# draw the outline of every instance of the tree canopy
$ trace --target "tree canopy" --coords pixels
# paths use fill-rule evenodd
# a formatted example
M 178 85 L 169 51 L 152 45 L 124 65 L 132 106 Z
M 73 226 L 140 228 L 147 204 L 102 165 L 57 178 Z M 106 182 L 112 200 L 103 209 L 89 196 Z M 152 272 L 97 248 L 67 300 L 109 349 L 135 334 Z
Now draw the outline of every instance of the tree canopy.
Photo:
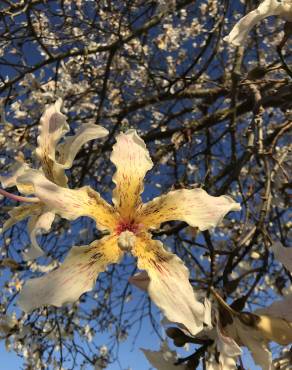
M 77 189 L 88 186 L 97 191 L 112 206 L 114 163 L 127 156 L 127 146 L 111 162 L 113 146 L 120 134 L 135 131 L 149 151 L 154 168 L 145 175 L 143 203 L 171 191 L 203 189 L 214 198 L 227 195 L 242 206 L 228 209 L 218 220 L 217 228 L 192 224 L 186 216 L 172 222 L 174 209 L 168 208 L 166 220 L 155 228 L 149 226 L 152 239 L 162 241 L 166 250 L 179 256 L 190 272 L 189 279 L 200 304 L 210 302 L 211 321 L 203 325 L 213 334 L 192 335 L 178 319 L 165 331 L 178 347 L 190 342 L 190 351 L 178 361 L 177 369 L 222 369 L 245 368 L 245 358 L 240 353 L 240 346 L 247 346 L 262 369 L 288 369 L 291 364 L 288 334 L 292 317 L 288 309 L 291 290 L 291 220 L 289 220 L 292 106 L 291 30 L 292 12 L 291 0 L 252 1 L 206 0 L 167 0 L 149 1 L 137 0 L 15 1 L 3 0 L 0 5 L 0 163 L 2 187 L 0 215 L 2 224 L 0 269 L 1 275 L 0 336 L 8 348 L 23 358 L 24 369 L 103 369 L 119 359 L 119 343 L 131 336 L 134 342 L 143 325 L 151 325 L 154 335 L 162 339 L 159 311 L 150 289 L 138 290 L 141 284 L 134 279 L 138 269 L 135 258 L 126 254 L 120 263 L 111 265 L 100 274 L 93 288 L 75 302 L 58 307 L 46 306 L 24 313 L 17 304 L 19 294 L 26 282 L 56 268 L 74 246 L 86 245 L 110 236 L 107 230 L 97 227 L 89 215 L 78 211 L 78 203 L 70 216 L 64 211 L 36 210 L 36 203 L 22 203 L 23 198 L 33 196 L 46 204 L 39 192 L 26 190 L 34 175 L 30 172 L 25 181 L 6 183 L 3 177 L 21 166 L 32 168 L 57 185 Z M 161 352 L 143 351 L 151 364 L 159 370 L 170 369 L 177 358 L 164 341 Z M 58 104 L 56 121 L 65 119 L 58 140 L 40 124 L 54 104 Z M 247 31 L 238 42 L 234 32 L 226 39 L 236 22 L 251 11 L 257 22 L 252 28 L 241 22 L 238 33 Z M 47 160 L 62 164 L 63 181 L 49 173 Z M 238 363 L 231 361 L 222 348 L 223 337 L 231 338 L 229 344 Z M 45 156 L 46 140 L 52 140 L 56 157 Z M 266 330 L 265 321 L 271 318 L 279 337 Z M 31 255 L 31 243 L 38 244 L 45 254 Z M 132 245 L 131 239 L 119 241 L 126 252 Z M 279 343 L 272 346 L 273 366 L 267 348 L 269 342 Z M 78 144 L 65 138 L 80 133 Z M 129 184 L 122 196 L 126 197 L 134 184 Z M 130 155 L 129 166 L 125 165 L 124 174 L 132 170 Z M 53 189 L 51 199 L 56 202 L 57 192 Z M 169 353 L 168 359 L 160 359 L 163 353 Z M 97 125 L 108 131 L 96 131 Z M 188 213 L 194 206 L 190 199 Z M 157 212 L 165 206 L 160 202 Z M 137 165 L 136 174 L 143 170 Z M 124 226 L 123 230 L 137 231 Z M 44 217 L 38 225 L 40 213 Z

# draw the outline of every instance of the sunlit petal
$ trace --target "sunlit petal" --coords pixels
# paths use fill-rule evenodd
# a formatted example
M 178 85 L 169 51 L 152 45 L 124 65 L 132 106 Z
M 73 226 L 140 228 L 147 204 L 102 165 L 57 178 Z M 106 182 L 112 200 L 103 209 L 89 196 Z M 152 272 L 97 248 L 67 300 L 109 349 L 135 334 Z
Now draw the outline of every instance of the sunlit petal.
M 34 193 L 52 212 L 70 220 L 74 220 L 82 216 L 87 216 L 93 218 L 96 222 L 98 228 L 111 230 L 115 229 L 117 221 L 113 207 L 111 206 L 101 198 L 99 194 L 87 186 L 77 189 L 70 189 L 61 187 L 53 183 L 38 171 L 34 170 L 29 170 L 18 179 L 25 184 L 32 184 L 34 188 Z
M 272 356 L 269 350 L 267 342 L 261 339 L 261 336 L 257 334 L 257 332 L 249 326 L 242 324 L 238 318 L 234 318 L 235 322 L 236 330 L 242 344 L 247 347 L 250 351 L 256 364 L 262 367 L 263 370 L 272 370 Z
M 31 260 L 43 256 L 44 252 L 39 245 L 36 238 L 39 233 L 46 233 L 50 231 L 53 222 L 55 218 L 55 214 L 54 213 L 44 209 L 40 215 L 35 215 L 29 218 L 28 227 L 31 241 L 31 245 L 26 252 L 23 253 L 24 260 Z
M 292 323 L 292 294 L 285 295 L 281 300 L 277 300 L 273 302 L 270 306 L 259 309 L 258 309 L 254 312 L 257 314 L 261 314 L 268 315 L 272 317 L 280 318 L 288 321 Z
M 59 307 L 67 303 L 74 302 L 84 293 L 90 291 L 93 287 L 99 273 L 104 271 L 109 264 L 116 263 L 121 259 L 122 253 L 117 245 L 115 237 L 106 237 L 102 239 L 94 242 L 87 246 L 73 247 L 66 258 L 64 262 L 60 267 L 44 276 L 30 280 L 26 283 L 20 294 L 18 303 L 23 310 L 27 312 L 39 307 L 49 305 L 53 305 Z
M 138 269 L 146 270 L 149 276 L 149 284 L 147 288 L 148 293 L 153 301 L 163 312 L 170 321 L 182 324 L 194 335 L 202 330 L 204 318 L 204 305 L 198 301 L 189 280 L 189 271 L 180 259 L 175 255 L 165 250 L 161 242 L 157 240 L 153 240 L 149 234 L 140 234 L 136 239 L 136 244 L 132 251 L 133 255 L 138 258 Z
M 270 341 L 276 342 L 282 345 L 287 345 L 292 343 L 292 322 L 288 322 L 286 318 L 272 317 L 274 316 L 259 314 L 260 320 L 258 324 L 257 328 L 261 331 L 262 337 Z
M 76 155 L 80 149 L 86 142 L 99 138 L 105 137 L 109 133 L 106 129 L 101 126 L 96 125 L 92 124 L 84 124 L 78 129 L 75 135 L 65 137 L 64 143 L 57 145 L 58 159 L 58 163 L 62 165 L 62 167 L 66 169 L 71 168 L 74 159 Z
M 113 202 L 125 219 L 129 218 L 133 213 L 135 207 L 141 202 L 140 195 L 143 190 L 143 182 L 146 172 L 152 168 L 153 164 L 145 145 L 144 141 L 140 138 L 135 130 L 130 130 L 125 133 L 118 135 L 116 139 L 116 143 L 113 147 L 111 158 L 111 160 L 116 167 L 116 171 L 112 181 L 116 184 L 116 186 L 113 192 Z
M 144 227 L 153 228 L 158 227 L 163 222 L 173 220 L 178 220 L 187 222 L 190 226 L 197 227 L 201 230 L 206 230 L 217 225 L 229 211 L 239 211 L 241 206 L 230 197 L 225 195 L 217 197 L 210 196 L 207 192 L 202 189 L 194 189 L 190 190 L 184 189 L 172 191 L 165 195 L 156 198 L 140 207 L 137 218 L 137 222 L 142 224 Z
M 58 166 L 56 162 L 56 145 L 69 129 L 69 127 L 66 121 L 66 117 L 61 112 L 62 100 L 58 99 L 56 102 L 48 107 L 43 114 L 40 120 L 39 130 L 40 134 L 38 137 L 38 146 L 36 150 L 36 153 L 41 162 L 42 168 L 47 178 L 62 186 L 66 186 L 67 182 L 67 178 L 62 167 Z
M 252 11 L 242 18 L 236 24 L 233 28 L 229 35 L 224 38 L 224 41 L 228 42 L 236 46 L 242 45 L 245 41 L 251 29 L 259 22 L 268 16 L 277 15 L 287 16 L 289 18 L 289 13 L 292 13 L 292 6 L 291 2 L 283 0 L 284 1 L 272 0 L 264 0 L 259 6 L 258 8 Z

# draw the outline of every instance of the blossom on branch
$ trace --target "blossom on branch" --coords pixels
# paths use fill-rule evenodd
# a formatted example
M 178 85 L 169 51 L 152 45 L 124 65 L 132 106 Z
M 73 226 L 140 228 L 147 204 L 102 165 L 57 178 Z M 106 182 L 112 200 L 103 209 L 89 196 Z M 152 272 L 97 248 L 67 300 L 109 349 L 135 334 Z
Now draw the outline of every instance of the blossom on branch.
M 254 26 L 259 22 L 265 18 L 269 16 L 280 16 L 286 20 L 292 22 L 292 0 L 264 0 L 258 7 L 258 8 L 250 12 L 238 21 L 229 34 L 229 35 L 224 38 L 224 41 L 228 42 L 236 46 L 241 46 L 245 41 L 249 33 Z
M 69 126 L 66 121 L 66 117 L 61 112 L 62 100 L 58 99 L 55 103 L 51 105 L 46 109 L 41 118 L 39 128 L 38 145 L 36 149 L 36 155 L 40 163 L 40 166 L 37 172 L 43 175 L 49 180 L 58 185 L 66 188 L 68 180 L 64 171 L 72 167 L 73 161 L 81 146 L 90 140 L 101 138 L 107 135 L 108 131 L 104 128 L 100 126 L 91 124 L 85 124 L 78 129 L 75 135 L 71 136 L 66 136 L 63 143 L 58 144 L 59 142 L 69 130 Z M 12 209 L 9 213 L 10 217 L 5 223 L 3 227 L 3 232 L 17 223 L 29 217 L 28 227 L 32 245 L 28 251 L 24 255 L 26 259 L 33 259 L 43 255 L 43 251 L 38 244 L 36 238 L 37 234 L 41 231 L 48 232 L 55 218 L 55 212 L 46 204 L 34 198 L 23 198 L 14 196 L 14 199 L 32 203 L 19 206 Z M 0 176 L 0 181 L 4 188 L 16 186 L 20 193 L 27 194 L 33 192 L 33 188 L 22 183 L 20 176 L 30 168 L 25 164 L 18 164 L 11 176 Z
M 88 186 L 77 189 L 69 189 L 51 181 L 39 171 L 27 169 L 20 178 L 21 183 L 26 185 L 37 198 L 52 211 L 66 219 L 73 220 L 81 216 L 88 216 L 95 220 L 98 228 L 108 230 L 110 234 L 85 246 L 73 247 L 61 266 L 43 277 L 33 279 L 26 283 L 20 294 L 19 303 L 26 312 L 44 305 L 61 306 L 66 303 L 75 301 L 84 293 L 92 289 L 97 277 L 109 264 L 118 263 L 127 251 L 137 258 L 138 269 L 146 270 L 149 277 L 148 291 L 152 300 L 164 313 L 169 320 L 183 324 L 193 335 L 203 328 L 205 306 L 197 298 L 189 281 L 189 272 L 180 258 L 164 249 L 160 241 L 152 239 L 149 229 L 158 228 L 161 223 L 172 220 L 181 220 L 201 230 L 206 230 L 217 225 L 228 212 L 240 210 L 240 205 L 227 196 L 212 197 L 202 189 L 183 189 L 170 192 L 143 204 L 140 196 L 143 191 L 144 176 L 154 166 L 145 145 L 134 129 L 118 135 L 111 157 L 116 170 L 113 180 L 116 186 L 113 192 L 113 206 L 109 204 L 96 192 Z

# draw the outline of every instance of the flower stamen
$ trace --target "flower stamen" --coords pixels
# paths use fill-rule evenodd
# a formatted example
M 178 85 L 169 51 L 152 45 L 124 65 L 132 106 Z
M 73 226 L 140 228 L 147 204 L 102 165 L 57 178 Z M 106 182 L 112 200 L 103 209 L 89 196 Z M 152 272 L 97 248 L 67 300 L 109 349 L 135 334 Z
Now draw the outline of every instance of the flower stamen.
M 40 203 L 38 202 L 40 202 L 39 198 L 33 197 L 26 197 L 20 196 L 13 194 L 10 193 L 2 189 L 0 189 L 0 194 L 6 197 L 19 202 Z

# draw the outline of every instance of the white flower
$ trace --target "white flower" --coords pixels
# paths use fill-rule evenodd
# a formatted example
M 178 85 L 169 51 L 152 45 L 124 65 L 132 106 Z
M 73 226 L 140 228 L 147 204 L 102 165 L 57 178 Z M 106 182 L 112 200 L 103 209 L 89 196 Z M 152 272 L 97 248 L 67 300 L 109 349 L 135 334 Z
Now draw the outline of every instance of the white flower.
M 75 157 L 82 145 L 91 140 L 104 137 L 108 134 L 107 130 L 100 126 L 91 124 L 81 125 L 74 136 L 67 136 L 62 144 L 58 144 L 65 134 L 69 131 L 69 127 L 66 121 L 66 117 L 61 112 L 62 99 L 58 99 L 55 103 L 49 106 L 45 111 L 40 120 L 38 141 L 38 145 L 36 149 L 36 154 L 41 164 L 38 172 L 44 174 L 47 179 L 60 186 L 67 187 L 67 177 L 64 170 L 71 168 Z M 48 232 L 55 218 L 55 212 L 45 204 L 37 199 L 20 197 L 11 195 L 10 198 L 20 201 L 29 202 L 32 204 L 27 204 L 16 207 L 9 212 L 10 217 L 5 223 L 3 227 L 3 232 L 15 224 L 29 217 L 28 227 L 32 245 L 24 255 L 25 260 L 33 259 L 43 255 L 43 251 L 39 246 L 37 242 L 36 237 L 39 232 Z M 4 188 L 9 187 L 16 186 L 21 193 L 30 194 L 32 187 L 26 186 L 20 181 L 20 177 L 29 167 L 25 164 L 18 164 L 10 177 L 0 176 L 0 181 Z M 2 195 L 10 195 L 1 189 Z
M 20 304 L 26 312 L 44 305 L 61 306 L 66 303 L 76 301 L 80 295 L 92 289 L 99 273 L 105 270 L 109 264 L 118 263 L 126 252 L 130 252 L 137 260 L 138 268 L 147 271 L 147 289 L 151 298 L 171 321 L 182 323 L 193 335 L 203 329 L 205 307 L 197 298 L 189 281 L 189 272 L 181 259 L 165 249 L 159 240 L 154 240 L 148 230 L 159 227 L 161 223 L 172 220 L 181 220 L 201 230 L 206 230 L 217 225 L 228 212 L 240 210 L 240 205 L 228 196 L 213 197 L 202 189 L 183 189 L 172 191 L 143 204 L 141 194 L 144 188 L 144 176 L 154 166 L 145 144 L 134 129 L 118 135 L 110 160 L 117 168 L 112 180 L 116 185 L 113 194 L 113 206 L 106 202 L 100 195 L 88 186 L 78 189 L 69 189 L 51 181 L 39 171 L 28 169 L 19 179 L 22 184 L 33 189 L 32 193 L 51 210 L 62 217 L 73 220 L 81 216 L 88 216 L 95 220 L 98 228 L 102 230 L 108 230 L 110 234 L 85 246 L 73 248 L 61 266 L 43 277 L 27 282 L 20 294 Z

